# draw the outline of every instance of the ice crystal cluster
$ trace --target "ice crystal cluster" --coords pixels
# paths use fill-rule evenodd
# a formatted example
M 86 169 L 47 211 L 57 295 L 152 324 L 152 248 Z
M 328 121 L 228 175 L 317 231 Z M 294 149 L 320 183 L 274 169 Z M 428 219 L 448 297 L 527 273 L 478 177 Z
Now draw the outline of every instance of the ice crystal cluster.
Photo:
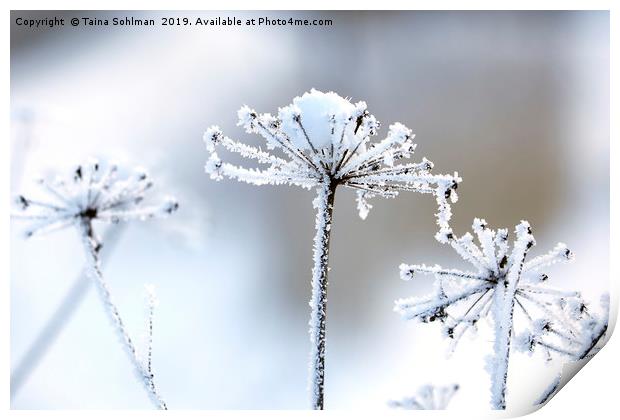
M 44 191 L 46 198 L 34 199 L 21 195 L 16 198 L 17 211 L 11 216 L 28 221 L 32 224 L 26 231 L 27 236 L 47 232 L 69 226 L 75 226 L 80 234 L 87 263 L 87 274 L 97 285 L 105 308 L 116 330 L 133 366 L 154 404 L 161 409 L 167 409 L 167 405 L 161 396 L 155 383 L 151 362 L 153 322 L 155 302 L 154 292 L 152 288 L 147 289 L 150 296 L 147 330 L 148 338 L 145 356 L 141 356 L 128 331 L 113 298 L 107 282 L 104 278 L 101 269 L 100 249 L 102 245 L 93 227 L 93 221 L 115 223 L 137 219 L 142 220 L 171 214 L 178 208 L 178 204 L 174 198 L 166 198 L 160 205 L 144 205 L 145 194 L 152 188 L 153 183 L 145 171 L 139 168 L 126 177 L 120 177 L 118 165 L 112 164 L 102 164 L 93 159 L 85 164 L 75 167 L 67 178 L 57 177 L 52 180 L 41 179 L 37 181 Z
M 471 271 L 448 269 L 437 266 L 401 264 L 400 269 L 402 280 L 412 280 L 416 274 L 434 275 L 435 279 L 434 290 L 430 295 L 397 300 L 395 308 L 405 319 L 414 319 L 424 322 L 438 322 L 442 324 L 445 336 L 452 340 L 452 349 L 468 330 L 475 330 L 480 319 L 491 318 L 494 329 L 494 344 L 492 356 L 488 358 L 488 370 L 491 376 L 492 408 L 505 409 L 506 384 L 510 349 L 527 352 L 541 351 L 549 360 L 553 356 L 567 356 L 575 359 L 585 357 L 594 347 L 606 329 L 606 318 L 593 315 L 578 292 L 559 290 L 548 286 L 549 279 L 546 270 L 554 264 L 571 260 L 574 256 L 564 243 L 560 243 L 548 253 L 528 260 L 527 255 L 536 243 L 528 222 L 523 221 L 515 227 L 515 239 L 510 250 L 509 243 L 509 233 L 507 229 L 490 229 L 484 219 L 475 219 L 472 227 L 480 244 L 475 243 L 473 234 L 467 233 L 460 237 L 455 236 L 450 228 L 443 230 L 436 236 L 440 242 L 447 243 L 465 260 L 475 268 Z M 520 330 L 516 332 L 515 325 L 517 319 Z
M 431 175 L 433 163 L 424 158 L 419 162 L 400 163 L 412 157 L 416 148 L 411 130 L 400 123 L 390 125 L 387 135 L 383 140 L 376 142 L 370 140 L 379 134 L 380 123 L 369 113 L 365 102 L 352 103 L 333 92 L 324 93 L 314 89 L 294 99 L 292 104 L 279 109 L 277 116 L 266 113 L 260 114 L 245 105 L 238 112 L 239 123 L 247 132 L 261 135 L 266 141 L 266 150 L 250 146 L 233 140 L 223 134 L 217 126 L 213 126 L 206 131 L 204 137 L 210 156 L 205 168 L 213 180 L 220 180 L 225 177 L 256 185 L 277 184 L 297 185 L 309 189 L 328 182 L 356 189 L 359 216 L 365 219 L 372 207 L 367 200 L 374 196 L 393 198 L 401 191 L 413 191 L 436 196 L 439 208 L 438 221 L 441 227 L 445 227 L 451 215 L 449 201 L 456 201 L 456 188 L 460 179 L 456 173 L 452 175 Z M 264 165 L 263 169 L 249 169 L 223 162 L 215 151 L 218 146 Z
M 51 231 L 93 220 L 115 223 L 134 219 L 145 220 L 150 218 L 171 214 L 179 207 L 175 199 L 168 197 L 159 205 L 144 205 L 143 201 L 146 193 L 152 188 L 153 182 L 144 169 L 136 168 L 131 175 L 120 178 L 118 164 L 110 163 L 102 163 L 92 158 L 87 163 L 76 166 L 67 177 L 56 177 L 50 180 L 43 178 L 37 180 L 43 192 L 42 198 L 32 198 L 19 195 L 16 199 L 17 211 L 13 213 L 12 217 L 29 221 L 31 226 L 24 232 L 28 236 Z
M 407 397 L 397 400 L 392 400 L 388 402 L 389 407 L 409 410 L 446 410 L 451 400 L 460 387 L 456 384 L 445 386 L 435 386 L 430 384 L 421 387 L 415 396 Z
M 353 103 L 333 92 L 324 93 L 314 89 L 294 99 L 293 103 L 278 110 L 277 116 L 266 113 L 260 114 L 244 105 L 238 112 L 239 123 L 247 132 L 261 135 L 266 141 L 265 150 L 238 142 L 224 135 L 216 125 L 206 131 L 204 138 L 210 156 L 204 168 L 213 180 L 221 180 L 225 177 L 255 185 L 293 185 L 308 189 L 316 188 L 317 196 L 313 203 L 317 211 L 314 244 L 310 327 L 309 331 L 312 348 L 310 356 L 310 388 L 312 409 L 323 409 L 324 400 L 325 335 L 329 246 L 336 189 L 340 185 L 357 190 L 357 205 L 360 217 L 365 220 L 371 208 L 368 199 L 375 196 L 392 198 L 402 191 L 412 191 L 434 196 L 438 204 L 437 221 L 440 230 L 447 229 L 451 214 L 450 203 L 457 200 L 456 189 L 460 179 L 458 175 L 436 175 L 431 173 L 434 164 L 424 158 L 419 162 L 410 162 L 416 147 L 411 130 L 399 123 L 392 124 L 383 140 L 371 141 L 378 134 L 380 125 L 376 118 L 369 113 L 364 102 Z M 259 168 L 246 168 L 222 161 L 215 150 L 219 147 L 257 162 Z

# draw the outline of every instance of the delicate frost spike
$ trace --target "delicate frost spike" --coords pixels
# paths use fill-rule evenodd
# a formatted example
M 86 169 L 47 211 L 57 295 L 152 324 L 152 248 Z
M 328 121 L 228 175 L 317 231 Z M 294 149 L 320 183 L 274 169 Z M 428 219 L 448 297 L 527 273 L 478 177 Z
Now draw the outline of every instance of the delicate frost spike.
M 165 217 L 178 209 L 178 203 L 173 197 L 166 197 L 161 204 L 148 206 L 143 204 L 147 191 L 154 185 L 144 168 L 137 168 L 125 178 L 119 178 L 118 166 L 112 163 L 105 165 L 94 159 L 90 159 L 85 163 L 74 167 L 65 178 L 57 176 L 50 180 L 42 179 L 37 181 L 48 197 L 41 199 L 29 199 L 20 194 L 15 201 L 18 211 L 11 216 L 28 221 L 32 224 L 27 230 L 27 236 L 65 227 L 71 225 L 78 228 L 87 261 L 87 274 L 98 286 L 103 304 L 140 379 L 154 404 L 160 409 L 168 409 L 155 384 L 153 372 L 151 367 L 153 314 L 156 301 L 152 289 L 146 289 L 150 292 L 149 307 L 149 336 L 146 364 L 142 361 L 121 317 L 100 267 L 100 250 L 102 246 L 93 228 L 93 221 L 113 223 L 132 220 L 144 220 L 156 217 Z
M 204 168 L 213 180 L 231 179 L 255 185 L 292 185 L 318 191 L 313 204 L 317 210 L 312 281 L 310 336 L 313 345 L 310 356 L 309 384 L 312 409 L 323 409 L 324 402 L 325 332 L 329 246 L 334 199 L 338 185 L 356 190 L 357 196 L 356 203 L 359 216 L 364 220 L 373 206 L 368 201 L 372 197 L 394 198 L 401 192 L 417 192 L 434 196 L 437 203 L 437 225 L 445 231 L 451 216 L 450 203 L 456 201 L 456 188 L 461 179 L 457 175 L 431 175 L 433 164 L 424 157 L 421 162 L 409 162 L 415 150 L 412 131 L 401 123 L 390 125 L 386 139 L 372 142 L 372 137 L 378 134 L 380 123 L 368 112 L 366 102 L 360 101 L 355 104 L 333 92 L 323 92 L 313 89 L 294 99 L 291 104 L 279 108 L 277 116 L 259 113 L 245 105 L 238 111 L 239 123 L 247 132 L 259 134 L 266 142 L 266 150 L 233 140 L 223 135 L 216 125 L 208 129 L 204 136 L 210 156 Z M 247 168 L 222 161 L 216 152 L 219 148 L 256 162 L 258 168 Z
M 358 213 L 359 211 L 359 217 L 363 220 L 365 220 L 373 206 L 369 204 L 366 199 L 371 197 L 374 195 L 367 193 L 369 192 L 359 190 L 357 193 L 357 200 L 356 198 Z
M 439 266 L 413 265 L 400 264 L 401 279 L 412 280 L 417 273 L 431 275 L 436 278 L 435 291 L 429 295 L 397 300 L 394 309 L 405 319 L 414 319 L 423 322 L 440 321 L 443 325 L 444 335 L 450 338 L 454 347 L 468 330 L 473 328 L 482 319 L 489 318 L 493 320 L 495 335 L 493 355 L 487 365 L 491 377 L 492 407 L 496 409 L 505 409 L 505 403 L 508 363 L 511 350 L 531 353 L 539 351 L 548 359 L 554 356 L 582 358 L 595 351 L 607 329 L 607 317 L 594 314 L 576 292 L 567 292 L 543 286 L 548 280 L 548 274 L 538 273 L 539 268 L 572 260 L 572 254 L 564 244 L 559 244 L 548 254 L 527 260 L 527 256 L 536 243 L 529 222 L 523 221 L 515 227 L 516 240 L 509 251 L 507 229 L 491 230 L 484 219 L 474 219 L 472 228 L 477 237 L 479 245 L 474 242 L 474 236 L 468 233 L 460 237 L 456 236 L 448 226 L 442 228 L 436 236 L 437 241 L 450 245 L 465 260 L 474 265 L 475 271 L 445 269 Z M 528 321 L 519 331 L 515 331 L 514 316 L 515 311 L 522 314 L 521 318 Z
M 166 197 L 161 205 L 144 205 L 143 202 L 153 183 L 144 168 L 137 168 L 124 179 L 119 178 L 117 164 L 106 164 L 90 158 L 86 163 L 74 167 L 65 178 L 57 176 L 50 180 L 42 179 L 37 182 L 42 186 L 43 192 L 48 198 L 32 199 L 19 194 L 15 201 L 17 209 L 12 215 L 13 218 L 29 221 L 30 225 L 26 230 L 26 236 L 48 232 L 71 225 L 79 226 L 82 222 L 95 220 L 112 223 L 134 220 L 142 220 L 169 215 L 178 209 L 178 203 L 173 197 Z
M 157 297 L 155 285 L 151 284 L 145 284 L 144 286 L 147 298 L 147 301 L 149 308 L 155 308 L 159 305 L 159 301 Z
M 445 410 L 453 397 L 460 387 L 456 384 L 445 386 L 436 386 L 428 384 L 420 388 L 415 396 L 407 397 L 397 400 L 390 400 L 387 405 L 392 408 L 396 408 L 408 410 Z

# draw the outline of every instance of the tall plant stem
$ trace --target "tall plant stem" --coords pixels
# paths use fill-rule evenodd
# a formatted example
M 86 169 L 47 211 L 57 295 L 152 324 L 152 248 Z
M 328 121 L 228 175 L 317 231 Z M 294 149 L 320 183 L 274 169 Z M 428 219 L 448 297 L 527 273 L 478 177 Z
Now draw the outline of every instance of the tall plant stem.
M 507 380 L 510 352 L 511 338 L 513 327 L 514 304 L 517 287 L 518 277 L 508 275 L 505 281 L 500 280 L 499 284 L 496 288 L 493 305 L 495 328 L 493 364 L 490 370 L 491 378 L 491 404 L 493 409 L 498 410 L 506 410 L 506 402 Z
M 325 356 L 326 334 L 326 312 L 327 300 L 329 249 L 333 210 L 335 194 L 337 184 L 327 177 L 317 190 L 315 205 L 317 209 L 316 220 L 316 231 L 314 241 L 314 261 L 312 281 L 312 295 L 310 303 L 311 311 L 310 324 L 310 340 L 312 344 L 310 356 L 309 386 L 311 394 L 311 408 L 317 410 L 322 410 L 324 406 Z
M 154 381 L 154 376 L 149 365 L 141 361 L 133 341 L 130 336 L 120 315 L 118 308 L 113 300 L 108 286 L 101 273 L 98 245 L 93 230 L 91 220 L 84 220 L 82 223 L 81 237 L 87 261 L 88 274 L 95 282 L 99 288 L 100 294 L 106 310 L 122 340 L 123 345 L 129 356 L 132 363 L 140 377 L 149 396 L 158 409 L 167 410 L 167 405 L 159 393 Z

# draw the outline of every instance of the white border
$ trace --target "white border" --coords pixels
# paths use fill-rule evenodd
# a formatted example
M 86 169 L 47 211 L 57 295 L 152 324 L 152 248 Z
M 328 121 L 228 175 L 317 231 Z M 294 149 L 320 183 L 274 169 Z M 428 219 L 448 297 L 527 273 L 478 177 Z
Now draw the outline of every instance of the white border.
M 55 1 L 12 1 L 7 2 L 3 21 L 6 26 L 2 32 L 3 62 L 3 85 L 7 94 L 1 104 L 4 140 L 0 149 L 4 165 L 0 166 L 0 231 L 1 235 L 0 268 L 4 273 L 0 291 L 0 324 L 3 330 L 0 342 L 0 394 L 2 398 L 2 411 L 10 418 L 29 418 L 43 416 L 47 418 L 78 419 L 88 418 L 103 419 L 111 414 L 107 411 L 10 411 L 9 388 L 10 373 L 9 342 L 10 287 L 9 282 L 9 175 L 10 171 L 9 128 L 9 101 L 8 94 L 10 87 L 9 60 L 9 10 L 63 9 L 68 10 L 255 10 L 377 10 L 381 9 L 396 10 L 410 9 L 415 10 L 611 10 L 611 140 L 610 170 L 611 174 L 611 191 L 618 191 L 618 125 L 613 116 L 618 115 L 618 90 L 617 75 L 620 70 L 618 63 L 618 30 L 620 5 L 610 0 L 587 1 L 575 0 L 559 1 L 547 0 L 495 1 L 472 1 L 466 2 L 453 0 L 435 1 L 402 1 L 384 0 L 375 3 L 365 0 L 338 3 L 332 0 L 296 2 L 277 0 L 263 0 L 260 4 L 246 0 L 232 0 L 216 4 L 190 0 L 165 1 L 161 0 L 103 1 L 80 2 L 75 0 Z M 620 341 L 614 335 L 607 346 L 545 407 L 527 416 L 534 419 L 559 418 L 565 419 L 608 418 L 617 412 L 617 383 L 620 376 L 620 363 L 616 355 L 620 353 Z M 336 418 L 351 415 L 357 418 L 395 417 L 399 418 L 420 417 L 471 419 L 490 418 L 488 412 L 470 413 L 442 412 L 401 412 L 397 411 L 365 412 L 345 412 L 329 411 L 321 413 L 302 411 L 173 411 L 169 413 L 134 411 L 113 411 L 114 415 L 137 417 L 169 415 L 186 418 L 200 418 L 209 417 L 230 419 L 239 417 L 278 418 L 321 416 Z M 620 237 L 618 194 L 612 193 L 610 199 L 611 229 L 610 254 L 612 258 L 610 268 L 613 320 L 617 317 L 620 270 L 613 262 L 620 254 L 620 247 L 614 239 Z

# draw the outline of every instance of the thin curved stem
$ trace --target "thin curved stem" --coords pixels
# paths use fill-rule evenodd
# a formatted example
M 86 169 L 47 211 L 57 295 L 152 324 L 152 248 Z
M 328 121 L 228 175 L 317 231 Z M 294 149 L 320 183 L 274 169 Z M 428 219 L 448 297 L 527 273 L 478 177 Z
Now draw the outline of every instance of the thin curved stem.
M 87 273 L 95 282 L 99 288 L 100 294 L 106 310 L 122 340 L 124 346 L 129 356 L 132 363 L 140 376 L 149 396 L 158 409 L 167 410 L 167 406 L 163 398 L 161 397 L 154 381 L 154 375 L 148 366 L 144 366 L 139 356 L 133 341 L 130 336 L 120 315 L 118 308 L 114 302 L 111 293 L 107 284 L 103 277 L 100 267 L 100 261 L 97 241 L 94 235 L 91 222 L 86 220 L 82 222 L 81 237 L 87 261 Z

